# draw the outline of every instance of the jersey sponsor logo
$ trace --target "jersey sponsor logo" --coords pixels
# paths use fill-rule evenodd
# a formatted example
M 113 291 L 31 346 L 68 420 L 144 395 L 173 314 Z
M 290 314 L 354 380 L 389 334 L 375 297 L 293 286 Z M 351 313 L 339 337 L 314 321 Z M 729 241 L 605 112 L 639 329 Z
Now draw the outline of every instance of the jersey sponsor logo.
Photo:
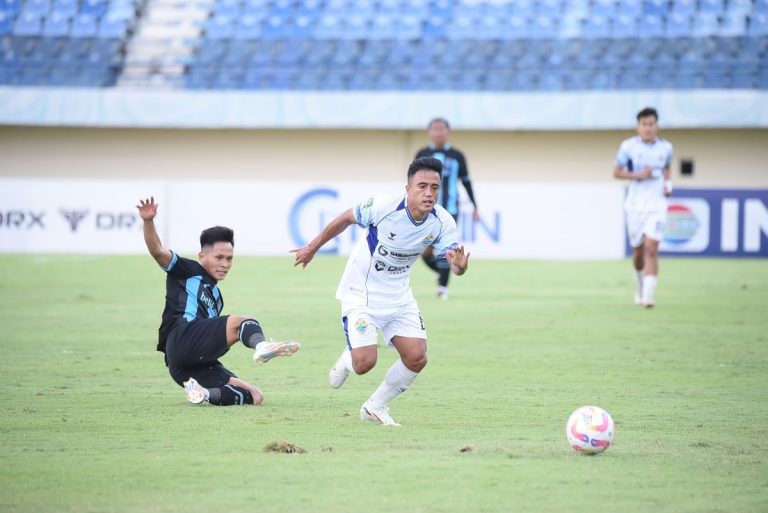
M 213 300 L 207 296 L 204 292 L 201 292 L 199 299 L 202 302 L 210 309 L 216 310 L 216 306 Z
M 363 210 L 371 207 L 373 203 L 374 198 L 372 197 L 365 202 L 365 203 L 361 205 L 361 210 Z
M 362 334 L 365 333 L 368 327 L 368 323 L 363 319 L 358 319 L 355 323 L 355 328 L 358 332 Z
M 396 234 L 391 232 L 390 233 L 387 238 L 391 241 L 394 241 L 394 239 L 396 236 Z

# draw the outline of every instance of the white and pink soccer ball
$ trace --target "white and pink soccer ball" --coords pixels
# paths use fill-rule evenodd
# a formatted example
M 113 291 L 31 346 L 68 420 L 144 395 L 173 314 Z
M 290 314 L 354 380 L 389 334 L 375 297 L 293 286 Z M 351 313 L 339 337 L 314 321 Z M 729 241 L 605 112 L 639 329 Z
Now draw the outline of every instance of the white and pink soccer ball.
M 605 410 L 596 406 L 583 406 L 574 411 L 570 416 L 566 425 L 566 433 L 567 439 L 572 448 L 578 452 L 585 454 L 595 454 L 605 451 L 612 443 L 615 430 L 612 418 Z

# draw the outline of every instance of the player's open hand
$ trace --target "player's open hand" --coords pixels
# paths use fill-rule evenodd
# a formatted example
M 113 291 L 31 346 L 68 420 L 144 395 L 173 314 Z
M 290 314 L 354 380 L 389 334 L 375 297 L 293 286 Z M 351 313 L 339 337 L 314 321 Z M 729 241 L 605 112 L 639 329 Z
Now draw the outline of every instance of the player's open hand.
M 451 265 L 453 272 L 458 275 L 462 274 L 467 270 L 470 253 L 466 251 L 463 245 L 460 245 L 453 249 L 446 252 L 446 258 Z
M 315 252 L 308 246 L 303 246 L 303 247 L 290 250 L 291 253 L 295 253 L 294 267 L 301 265 L 303 269 L 313 259 Z
M 140 204 L 136 206 L 139 212 L 140 217 L 145 221 L 154 219 L 153 218 L 157 215 L 157 211 L 159 204 L 155 203 L 153 196 L 148 199 L 139 200 Z

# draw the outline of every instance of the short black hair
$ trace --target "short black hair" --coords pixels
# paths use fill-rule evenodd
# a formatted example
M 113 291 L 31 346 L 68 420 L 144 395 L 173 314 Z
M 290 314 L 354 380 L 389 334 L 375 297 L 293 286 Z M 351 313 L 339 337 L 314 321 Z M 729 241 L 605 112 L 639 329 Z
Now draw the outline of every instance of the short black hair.
M 429 123 L 428 124 L 428 128 L 431 128 L 433 124 L 439 122 L 444 124 L 446 128 L 450 130 L 450 125 L 448 121 L 444 118 L 440 117 L 436 117 L 436 118 L 431 119 Z
M 432 170 L 441 175 L 443 166 L 441 161 L 432 157 L 422 157 L 416 159 L 410 164 L 407 175 L 408 181 L 417 172 L 421 170 Z
M 646 107 L 640 111 L 637 115 L 637 121 L 640 121 L 641 118 L 652 116 L 658 121 L 658 113 L 656 109 L 652 107 Z
M 204 230 L 203 230 L 200 236 L 200 244 L 202 248 L 208 245 L 212 245 L 218 242 L 229 242 L 234 248 L 234 232 L 231 228 L 220 226 L 215 226 Z

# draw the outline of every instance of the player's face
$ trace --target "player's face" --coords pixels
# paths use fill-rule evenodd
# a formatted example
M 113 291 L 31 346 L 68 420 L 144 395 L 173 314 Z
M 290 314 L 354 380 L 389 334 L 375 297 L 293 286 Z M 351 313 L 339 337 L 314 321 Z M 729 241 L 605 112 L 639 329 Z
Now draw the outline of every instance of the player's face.
M 406 186 L 407 196 L 407 206 L 412 216 L 417 220 L 423 219 L 433 208 L 437 200 L 440 188 L 440 174 L 433 170 L 418 170 L 410 179 Z
M 445 123 L 437 121 L 431 124 L 428 130 L 428 136 L 431 142 L 436 146 L 440 148 L 444 146 L 447 141 L 449 130 L 445 124 Z
M 199 260 L 201 264 L 211 277 L 219 281 L 224 279 L 228 273 L 232 265 L 233 257 L 233 247 L 230 242 L 216 242 L 211 246 L 206 246 L 199 252 Z
M 644 142 L 652 142 L 657 138 L 658 126 L 656 118 L 653 116 L 646 116 L 639 119 L 637 126 L 637 132 Z

